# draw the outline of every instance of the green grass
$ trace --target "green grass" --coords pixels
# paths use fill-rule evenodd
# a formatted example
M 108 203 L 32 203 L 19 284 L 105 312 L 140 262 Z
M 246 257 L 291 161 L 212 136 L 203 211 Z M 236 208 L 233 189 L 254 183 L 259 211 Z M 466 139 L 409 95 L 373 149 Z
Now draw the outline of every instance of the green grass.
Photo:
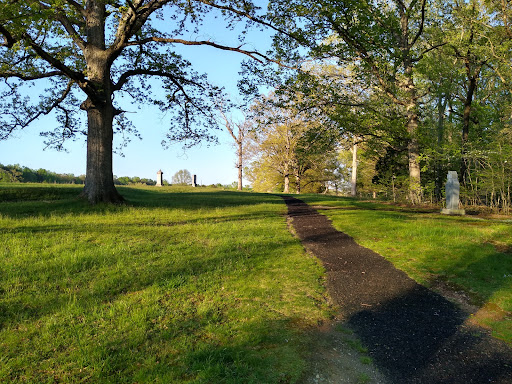
M 381 203 L 359 201 L 352 199 L 318 195 L 301 195 L 301 199 L 314 206 L 322 206 L 335 208 L 320 211 L 330 218 L 337 229 L 350 235 L 360 244 L 379 253 L 420 283 L 430 286 L 441 282 L 458 290 L 462 290 L 471 298 L 472 302 L 484 308 L 484 314 L 477 314 L 476 318 L 482 325 L 492 328 L 495 336 L 512 344 L 512 220 L 500 221 L 466 216 L 462 217 L 446 216 L 424 208 L 403 208 Z
M 288 232 L 284 215 L 286 208 L 279 196 L 185 188 L 118 188 L 128 200 L 128 205 L 118 206 L 101 205 L 92 207 L 75 198 L 81 187 L 0 184 L 0 378 L 0 382 L 15 383 L 291 383 L 297 380 L 305 366 L 302 352 L 307 349 L 308 329 L 329 316 L 322 280 L 323 270 L 317 261 L 306 254 L 298 241 Z

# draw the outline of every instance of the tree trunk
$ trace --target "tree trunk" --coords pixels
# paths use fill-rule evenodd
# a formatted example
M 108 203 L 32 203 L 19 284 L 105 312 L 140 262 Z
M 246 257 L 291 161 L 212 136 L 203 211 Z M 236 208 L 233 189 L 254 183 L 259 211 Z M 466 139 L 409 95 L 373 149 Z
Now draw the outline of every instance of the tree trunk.
M 87 111 L 88 119 L 87 152 L 87 162 L 85 186 L 81 196 L 86 199 L 92 204 L 103 202 L 110 203 L 120 203 L 125 201 L 115 188 L 113 178 L 113 130 L 112 126 L 114 114 L 112 105 L 100 106 L 94 106 L 89 98 L 84 104 Z
M 289 165 L 287 161 L 284 165 L 284 188 L 283 193 L 289 193 Z
M 421 203 L 422 196 L 421 183 L 421 173 L 419 161 L 420 153 L 419 144 L 417 135 L 418 127 L 417 101 L 415 85 L 413 79 L 413 70 L 412 63 L 407 63 L 406 61 L 405 70 L 406 80 L 404 85 L 405 87 L 405 93 L 407 96 L 406 112 L 407 120 L 407 131 L 409 135 L 408 152 L 409 178 L 409 196 L 412 204 L 417 204 Z
M 418 105 L 415 85 L 413 76 L 414 68 L 414 63 L 411 54 L 411 49 L 416 40 L 410 41 L 409 18 L 410 14 L 404 3 L 400 3 L 400 26 L 401 30 L 400 47 L 403 61 L 404 75 L 404 81 L 399 85 L 405 97 L 405 102 L 407 122 L 407 131 L 409 135 L 408 152 L 409 178 L 409 196 L 411 204 L 417 204 L 421 202 L 422 195 L 421 186 L 421 172 L 419 162 L 419 158 L 420 154 L 417 134 L 418 128 Z
M 237 166 L 238 170 L 238 185 L 237 190 L 242 191 L 243 187 L 243 143 L 240 136 L 241 136 L 239 132 L 239 139 L 237 143 L 238 145 L 238 162 Z M 240 127 L 239 130 L 241 129 Z
M 296 194 L 300 194 L 301 192 L 301 177 L 299 168 L 298 165 L 295 171 L 296 187 Z
M 352 161 L 351 182 L 351 196 L 356 197 L 357 193 L 357 165 L 358 167 L 357 158 L 357 151 L 358 147 L 357 145 L 356 138 L 354 138 L 354 142 L 352 152 Z
M 86 199 L 92 204 L 103 202 L 110 203 L 120 203 L 124 200 L 114 187 L 113 172 L 113 122 L 115 111 L 112 102 L 112 86 L 110 77 L 112 58 L 109 58 L 105 48 L 105 34 L 106 2 L 86 0 L 86 21 L 85 30 L 87 37 L 87 43 L 83 51 L 87 67 L 88 81 L 81 86 L 88 96 L 87 100 L 80 107 L 87 112 L 88 120 L 87 149 L 87 162 L 85 186 L 81 196 Z
M 470 119 L 471 115 L 472 107 L 473 96 L 476 89 L 477 83 L 477 76 L 472 76 L 468 73 L 469 80 L 468 87 L 468 91 L 464 103 L 462 131 L 461 156 L 460 178 L 463 185 L 466 186 L 468 180 L 467 151 L 467 144 L 469 136 L 470 126 Z
M 444 120 L 448 97 L 449 96 L 440 94 L 438 98 L 438 112 L 437 135 L 437 145 L 438 151 L 442 151 L 444 138 Z M 434 193 L 435 195 L 436 201 L 441 201 L 442 195 L 443 182 L 442 171 L 442 163 L 438 156 L 436 156 L 435 167 L 435 189 Z
M 409 194 L 410 200 L 412 204 L 417 204 L 421 203 L 422 194 L 421 189 L 421 172 L 419 162 L 419 144 L 417 138 L 415 135 L 418 127 L 417 114 L 408 123 L 408 132 L 412 134 L 408 144 L 408 152 L 409 174 Z

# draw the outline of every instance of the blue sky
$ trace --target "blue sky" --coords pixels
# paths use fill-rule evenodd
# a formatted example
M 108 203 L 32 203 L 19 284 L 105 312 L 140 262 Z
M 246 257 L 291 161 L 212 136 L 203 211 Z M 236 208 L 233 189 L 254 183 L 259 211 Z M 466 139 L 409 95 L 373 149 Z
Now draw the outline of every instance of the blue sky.
M 192 174 L 196 174 L 200 184 L 222 183 L 229 184 L 237 179 L 237 171 L 235 167 L 236 156 L 231 137 L 225 131 L 217 131 L 220 144 L 207 147 L 205 143 L 184 152 L 179 143 L 165 149 L 160 145 L 166 134 L 166 117 L 156 108 L 144 105 L 140 111 L 134 106 L 133 111 L 128 116 L 144 139 L 133 138 L 124 151 L 125 158 L 114 153 L 113 173 L 118 176 L 136 176 L 155 179 L 157 171 L 161 169 L 165 179 L 171 180 L 173 174 L 181 169 L 188 169 Z M 53 128 L 51 118 L 44 118 L 37 121 L 27 128 L 16 133 L 6 141 L 0 141 L 0 164 L 18 164 L 35 169 L 43 168 L 59 173 L 85 174 L 86 164 L 86 141 L 69 142 L 66 146 L 68 153 L 58 152 L 52 149 L 44 150 L 44 140 L 38 133 Z M 199 73 L 206 73 L 213 84 L 223 86 L 231 96 L 238 97 L 237 82 L 239 78 L 240 64 L 246 57 L 237 53 L 217 50 L 210 47 L 188 46 L 178 48 L 180 53 L 193 64 L 193 69 Z M 209 38 L 217 42 L 228 44 L 237 44 L 236 31 L 226 31 L 222 20 L 211 19 L 199 34 L 191 34 L 185 37 L 192 40 L 204 40 Z M 268 49 L 269 39 L 268 34 L 255 30 L 250 32 L 246 40 L 248 49 L 258 47 L 263 53 Z

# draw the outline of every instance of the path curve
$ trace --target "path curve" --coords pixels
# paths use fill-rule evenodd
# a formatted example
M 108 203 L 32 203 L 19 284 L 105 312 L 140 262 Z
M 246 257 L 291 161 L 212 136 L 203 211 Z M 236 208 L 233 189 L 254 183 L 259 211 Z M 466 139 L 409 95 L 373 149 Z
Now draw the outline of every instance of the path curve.
M 327 288 L 331 297 L 340 310 L 340 316 L 344 322 L 357 336 L 367 348 L 377 368 L 386 375 L 390 382 L 400 384 L 480 384 L 487 383 L 512 384 L 512 350 L 504 343 L 491 337 L 484 329 L 465 323 L 470 314 L 438 294 L 417 283 L 378 254 L 357 244 L 351 237 L 335 229 L 326 216 L 322 215 L 302 201 L 289 196 L 282 196 L 286 203 L 293 228 L 307 250 L 322 261 L 327 273 Z

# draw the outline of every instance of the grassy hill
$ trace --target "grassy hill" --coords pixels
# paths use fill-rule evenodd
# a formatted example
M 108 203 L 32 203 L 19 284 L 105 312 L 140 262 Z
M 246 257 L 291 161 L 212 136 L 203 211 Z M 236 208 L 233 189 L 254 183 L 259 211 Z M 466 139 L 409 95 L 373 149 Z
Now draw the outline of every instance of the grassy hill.
M 286 208 L 280 196 L 186 187 L 119 187 L 120 191 L 129 203 L 121 206 L 103 205 L 91 206 L 76 198 L 81 186 L 0 184 L 0 382 L 11 383 L 148 383 L 294 383 L 306 367 L 305 354 L 311 344 L 311 330 L 334 314 L 323 286 L 323 269 L 317 260 L 306 254 L 298 240 L 289 233 L 285 217 Z M 402 208 L 390 205 L 317 195 L 301 195 L 308 203 L 322 207 L 338 229 L 351 235 L 361 244 L 378 252 L 423 284 L 452 290 L 480 309 L 473 320 L 493 330 L 494 335 L 512 344 L 512 221 L 478 217 L 448 217 L 429 210 Z
M 119 188 L 130 204 L 123 206 L 89 206 L 75 198 L 80 189 L 72 186 L 12 185 L 0 186 L 0 372 L 0 382 L 49 382 L 132 383 L 136 382 L 191 383 L 263 383 L 294 382 L 305 366 L 302 353 L 308 342 L 307 330 L 329 316 L 322 280 L 322 269 L 316 260 L 306 254 L 298 241 L 289 234 L 284 216 L 286 209 L 281 199 L 275 196 L 186 188 Z

